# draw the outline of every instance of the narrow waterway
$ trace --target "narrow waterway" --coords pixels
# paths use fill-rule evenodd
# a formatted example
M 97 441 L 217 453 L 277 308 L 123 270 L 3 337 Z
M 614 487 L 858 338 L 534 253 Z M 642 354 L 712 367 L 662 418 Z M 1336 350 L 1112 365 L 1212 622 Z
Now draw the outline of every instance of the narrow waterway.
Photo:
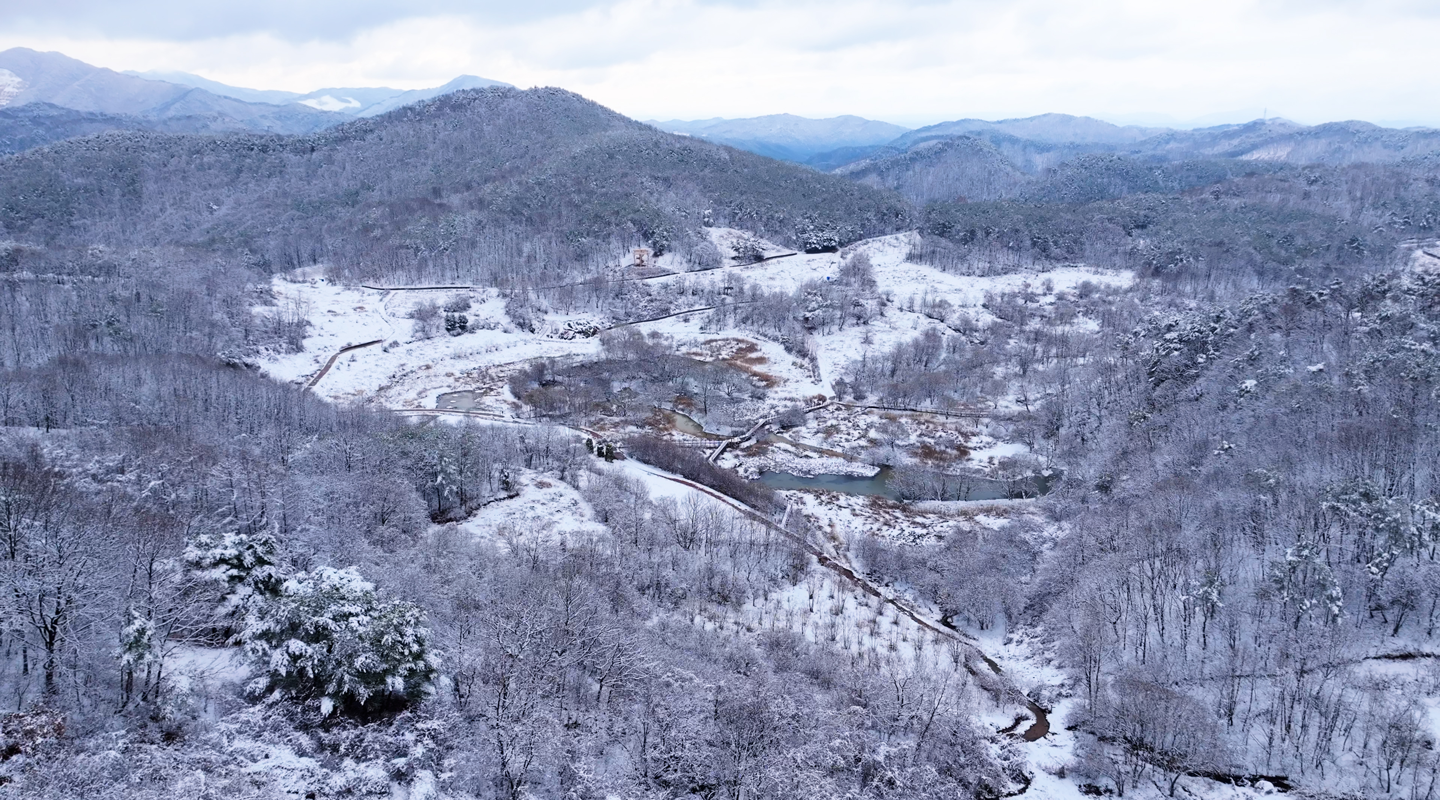
M 721 434 L 706 431 L 701 423 L 681 412 L 669 409 L 657 408 L 677 430 L 688 435 L 713 441 L 724 441 L 732 437 Z
M 773 489 L 830 491 L 865 496 L 877 496 L 898 501 L 898 495 L 889 485 L 892 470 L 888 467 L 882 467 L 874 476 L 824 474 L 806 477 L 784 472 L 763 472 L 759 477 L 759 482 Z

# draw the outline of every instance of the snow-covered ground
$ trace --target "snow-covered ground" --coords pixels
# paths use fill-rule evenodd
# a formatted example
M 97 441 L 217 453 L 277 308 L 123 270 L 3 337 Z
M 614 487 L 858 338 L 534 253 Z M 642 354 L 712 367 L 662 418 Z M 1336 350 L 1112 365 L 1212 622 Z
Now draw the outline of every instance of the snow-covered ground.
M 912 300 L 943 299 L 952 304 L 952 315 L 964 315 L 981 324 L 995 319 L 982 307 L 987 295 L 1030 289 L 1036 293 L 1038 305 L 1052 304 L 1059 293 L 1072 291 L 1085 282 L 1117 288 L 1133 285 L 1134 273 L 1078 267 L 984 277 L 956 275 L 907 260 L 918 234 L 911 232 L 869 239 L 850 245 L 838 253 L 800 254 L 755 264 L 730 266 L 698 273 L 683 273 L 652 283 L 681 282 L 691 285 L 726 286 L 740 281 L 772 291 L 793 292 L 806 284 L 835 278 L 843 261 L 862 252 L 870 259 L 879 291 L 892 299 L 889 309 L 869 324 L 813 337 L 820 359 L 820 379 L 810 379 L 817 392 L 829 394 L 828 386 L 846 365 L 866 353 L 882 353 L 931 329 L 950 334 L 948 325 L 917 312 L 903 310 Z M 702 324 L 698 321 L 690 324 L 666 326 L 658 329 L 679 337 Z M 782 247 L 766 242 L 766 253 L 788 252 Z M 713 234 L 719 243 L 730 241 L 724 234 Z
M 515 478 L 516 496 L 487 504 L 457 527 L 474 540 L 487 540 L 513 548 L 524 546 L 555 546 L 563 542 L 587 539 L 605 534 L 606 527 L 595 520 L 593 510 L 572 486 L 542 474 L 525 471 Z
M 277 313 L 290 308 L 302 308 L 311 322 L 302 352 L 275 356 L 261 365 L 275 379 L 293 382 L 308 382 L 342 347 L 380 339 L 385 343 L 345 354 L 313 389 L 320 396 L 336 402 L 370 403 L 397 408 L 434 408 L 437 395 L 451 391 L 477 388 L 534 359 L 598 354 L 599 342 L 593 339 L 570 339 L 517 331 L 505 316 L 502 301 L 494 290 L 385 291 L 333 285 L 321 277 L 293 282 L 277 277 L 272 286 L 277 306 L 262 308 L 262 313 Z M 471 297 L 472 307 L 463 313 L 470 319 L 470 331 L 460 336 L 441 335 L 415 340 L 410 312 L 423 303 L 442 302 L 460 293 Z
M 494 289 L 399 291 L 335 286 L 313 270 L 274 280 L 275 303 L 260 313 L 300 314 L 310 321 L 302 352 L 271 356 L 261 366 L 277 379 L 306 384 L 343 347 L 379 339 L 384 343 L 343 354 L 313 390 L 327 400 L 402 409 L 435 408 L 440 394 L 473 390 L 465 404 L 509 418 L 519 410 L 504 379 L 535 358 L 593 358 L 600 354 L 599 340 L 566 335 L 565 327 L 597 321 L 582 315 L 549 314 L 537 324 L 538 334 L 518 329 L 506 315 L 503 300 Z M 987 295 L 1027 289 L 1041 305 L 1087 281 L 1113 287 L 1130 286 L 1133 275 L 1077 267 L 983 278 L 954 275 L 908 261 L 915 233 L 857 242 L 840 253 L 792 255 L 757 264 L 735 264 L 734 248 L 753 236 L 725 229 L 710 229 L 727 267 L 646 280 L 646 288 L 721 287 L 741 282 L 786 293 L 834 277 L 844 259 L 866 253 L 887 307 L 871 323 L 813 337 L 819 372 L 774 342 L 744 331 L 716 328 L 710 313 L 698 312 L 634 325 L 641 333 L 667 336 L 678 352 L 696 359 L 726 361 L 767 385 L 768 397 L 731 413 L 754 420 L 833 395 L 830 385 L 854 359 L 880 354 L 929 330 L 954 337 L 961 316 L 981 326 L 994 320 L 984 305 Z M 922 463 L 933 469 L 984 470 L 1028 453 L 1000 420 L 957 419 L 831 405 L 807 416 L 802 426 L 726 454 L 721 463 L 750 475 L 765 470 L 809 474 L 873 475 L 876 463 Z M 956 639 L 927 629 L 906 614 L 828 569 L 816 568 L 798 585 L 752 598 L 737 608 L 697 605 L 691 623 L 708 629 L 751 634 L 784 629 L 846 658 L 893 670 L 923 664 L 933 669 L 956 669 Z M 820 548 L 845 564 L 852 544 L 869 535 L 924 546 L 959 525 L 999 530 L 1034 511 L 1029 502 L 934 503 L 906 506 L 854 495 L 784 492 L 793 512 L 809 515 L 821 533 Z M 504 547 L 552 547 L 563 541 L 605 536 L 606 529 L 577 490 L 542 474 L 519 474 L 515 497 L 490 503 L 456 528 L 465 535 Z M 1061 723 L 1067 704 L 1063 675 L 1038 641 L 1023 635 L 987 635 L 979 644 L 1019 687 L 1057 704 L 1049 737 L 1024 748 L 1036 775 L 1027 797 L 1077 798 L 1075 783 L 1058 777 L 1073 758 L 1074 739 Z M 410 313 L 422 303 L 445 303 L 459 293 L 469 298 L 469 333 L 417 339 Z M 669 475 L 631 460 L 595 466 L 641 480 L 655 500 L 721 502 Z M 306 774 L 311 761 L 287 750 L 250 753 L 255 769 Z M 1004 729 L 1021 709 L 1013 705 L 996 706 L 974 685 L 968 690 L 985 724 Z M 920 608 L 902 587 L 877 587 L 934 620 L 935 610 Z M 951 304 L 945 321 L 918 311 L 939 298 Z M 748 423 L 743 419 L 709 420 L 699 417 L 709 430 Z M 212 680 L 237 678 L 233 664 L 214 666 Z M 748 242 L 769 257 L 789 252 L 769 242 Z M 683 267 L 661 257 L 655 271 Z M 187 664 L 198 664 L 204 654 L 186 654 Z
M 503 300 L 495 289 L 396 291 L 337 286 L 311 269 L 273 280 L 274 305 L 260 307 L 260 314 L 300 314 L 311 321 L 300 353 L 274 355 L 261 363 L 264 370 L 277 379 L 300 383 L 312 379 L 332 356 L 345 347 L 379 339 L 384 343 L 344 354 L 313 389 L 318 395 L 337 402 L 362 402 L 398 408 L 428 408 L 441 393 L 483 387 L 487 396 L 480 407 L 499 413 L 511 412 L 500 386 L 507 373 L 536 358 L 597 356 L 600 345 L 596 339 L 565 336 L 565 324 L 595 321 L 585 315 L 548 314 L 535 334 L 517 329 L 505 315 Z M 906 260 L 918 234 L 908 233 L 867 240 L 847 247 L 841 253 L 799 254 L 766 262 L 672 275 L 647 282 L 650 288 L 733 285 L 738 279 L 770 290 L 791 292 L 808 283 L 833 278 L 843 260 L 861 252 L 870 258 L 879 290 L 891 300 L 884 313 L 867 324 L 813 337 L 819 374 L 775 343 L 742 331 L 715 329 L 706 311 L 635 325 L 636 330 L 671 336 L 678 351 L 698 358 L 722 358 L 744 347 L 743 368 L 770 384 L 768 406 L 777 408 L 832 394 L 830 385 L 851 361 L 886 351 L 929 330 L 955 335 L 949 325 L 910 309 L 926 299 L 944 299 L 952 305 L 951 320 L 962 314 L 981 324 L 992 319 L 983 306 L 987 294 L 1030 288 L 1042 305 L 1085 282 L 1124 288 L 1134 280 L 1130 273 L 1071 267 L 1044 272 L 982 277 L 958 276 Z M 469 298 L 470 331 L 462 335 L 416 339 L 411 312 L 422 303 L 443 303 L 459 294 Z M 711 236 L 726 249 L 741 232 L 711 228 Z M 789 252 L 773 243 L 761 242 L 767 255 Z M 677 268 L 662 258 L 657 268 Z

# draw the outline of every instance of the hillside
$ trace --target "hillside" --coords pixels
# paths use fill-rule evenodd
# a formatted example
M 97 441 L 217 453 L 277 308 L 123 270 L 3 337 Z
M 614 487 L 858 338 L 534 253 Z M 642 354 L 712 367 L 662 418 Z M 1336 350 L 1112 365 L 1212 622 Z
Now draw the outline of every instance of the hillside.
M 893 190 L 919 204 L 962 198 L 973 200 L 994 200 L 1013 196 L 1031 179 L 990 142 L 967 136 L 938 140 L 929 140 L 888 157 L 875 157 L 841 167 L 835 173 L 867 185 Z
M 867 235 L 901 230 L 911 220 L 908 204 L 892 194 L 696 139 L 665 134 L 563 90 L 480 89 L 461 92 L 305 137 L 190 137 L 124 132 L 71 141 L 0 160 L 0 222 L 5 236 L 34 241 L 103 241 L 117 244 L 168 243 L 244 252 L 292 266 L 323 260 L 350 269 L 375 269 L 374 264 L 486 271 L 532 264 L 523 279 L 541 280 L 540 271 L 567 272 L 641 242 L 659 251 L 694 249 L 701 223 L 733 224 L 802 248 L 832 247 Z

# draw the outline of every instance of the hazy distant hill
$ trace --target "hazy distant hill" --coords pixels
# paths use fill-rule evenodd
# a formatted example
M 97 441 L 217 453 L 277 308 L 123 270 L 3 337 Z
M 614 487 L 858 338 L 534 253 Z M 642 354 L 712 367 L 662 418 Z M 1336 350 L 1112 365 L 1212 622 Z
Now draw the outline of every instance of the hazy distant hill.
M 1143 140 L 1164 132 L 1169 129 L 1132 126 L 1119 126 L 1093 118 L 1051 113 L 1027 118 L 992 121 L 965 119 L 940 123 L 907 132 L 889 143 L 891 147 L 906 148 L 924 141 L 961 135 L 980 135 L 994 133 L 1026 140 L 1050 144 L 1076 144 L 1121 146 Z
M 1319 163 L 1338 165 L 1357 163 L 1386 163 L 1440 152 L 1440 130 L 1423 128 L 1391 129 L 1360 121 L 1345 121 L 1306 127 L 1281 118 L 1189 131 L 1172 131 L 1135 143 L 1134 153 L 1169 158 L 1211 156 L 1302 164 Z
M 658 249 L 683 249 L 696 241 L 703 220 L 742 227 L 801 246 L 826 236 L 845 241 L 913 225 L 909 204 L 892 193 L 692 138 L 665 134 L 564 90 L 487 89 L 462 91 L 305 137 L 234 136 L 217 138 L 120 132 L 73 140 L 0 160 L 0 236 L 35 241 L 85 240 L 131 244 L 163 242 L 246 251 L 289 264 L 321 260 L 363 268 L 463 257 L 469 263 L 503 263 L 532 281 L 557 263 L 584 260 L 618 243 L 645 242 Z
M 312 132 L 337 123 L 342 117 L 297 104 L 279 105 L 247 102 L 217 95 L 203 89 L 141 78 L 90 65 L 57 53 L 43 53 L 25 48 L 13 48 L 0 53 L 0 69 L 12 76 L 15 89 L 4 106 L 14 106 L 41 101 L 78 111 L 126 115 L 149 119 L 164 119 L 199 116 L 223 118 L 235 123 L 216 122 L 215 127 L 222 129 L 288 133 Z
M 245 130 L 234 121 L 226 117 L 210 116 L 179 116 L 160 119 L 148 119 L 132 116 L 70 109 L 43 102 L 0 108 L 0 155 L 15 153 L 69 138 L 116 130 L 153 131 L 171 133 L 231 133 Z
M 153 70 L 144 71 L 124 70 L 123 74 L 148 80 L 165 82 L 204 89 L 214 94 L 250 102 L 274 104 L 284 104 L 294 102 L 306 95 L 300 93 L 280 90 L 259 90 L 233 86 L 216 81 L 189 72 Z
M 804 163 L 816 154 L 843 148 L 874 146 L 889 142 L 907 131 L 905 127 L 849 115 L 825 119 L 813 119 L 787 114 L 781 114 L 743 119 L 727 119 L 650 121 L 652 125 L 664 131 L 689 135 L 779 159 Z
M 417 90 L 403 90 L 386 87 L 324 88 L 305 93 L 271 90 L 259 90 L 232 86 L 189 73 L 150 71 L 124 73 L 151 80 L 159 80 L 204 89 L 214 94 L 252 102 L 274 104 L 300 103 L 315 109 L 361 117 L 378 115 L 398 107 L 459 90 L 493 86 L 510 87 L 507 83 L 469 75 L 460 76 L 442 86 Z
M 1440 131 L 1429 129 L 1388 129 L 1364 122 L 1339 122 L 1307 127 L 1280 118 L 1194 130 L 1179 130 L 1118 126 L 1090 118 L 1051 114 L 1031 118 L 998 121 L 962 120 L 937 124 L 905 133 L 886 145 L 837 151 L 813 156 L 810 163 L 872 186 L 894 189 L 916 204 L 959 199 L 980 200 L 1024 197 L 1048 201 L 1081 202 L 1145 192 L 1171 192 L 1226 179 L 1238 170 L 1233 164 L 1318 164 L 1337 166 L 1361 163 L 1389 163 L 1440 153 Z

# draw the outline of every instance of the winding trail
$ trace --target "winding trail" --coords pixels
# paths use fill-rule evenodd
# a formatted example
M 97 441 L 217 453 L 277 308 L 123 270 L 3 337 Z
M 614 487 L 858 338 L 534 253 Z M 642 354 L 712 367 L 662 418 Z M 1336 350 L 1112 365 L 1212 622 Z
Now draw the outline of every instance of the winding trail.
M 967 419 L 1003 419 L 1012 416 L 1004 412 L 964 411 L 949 411 L 869 404 L 846 403 L 835 399 L 832 404 L 843 407 L 860 410 L 871 410 L 933 415 L 945 417 Z
M 1017 735 L 1026 742 L 1036 742 L 1051 732 L 1048 713 L 1011 683 L 998 663 L 981 649 L 975 641 L 946 624 L 929 618 L 892 595 L 886 593 L 847 564 L 830 555 L 804 537 L 776 523 L 766 515 L 738 500 L 697 482 L 664 473 L 636 459 L 630 458 L 641 471 L 699 492 L 729 507 L 755 522 L 797 544 L 820 564 L 863 592 L 881 600 L 922 628 L 962 646 L 1003 682 L 1000 687 L 985 687 L 995 693 L 997 701 L 1007 694 L 1013 700 L 1023 702 L 1034 721 Z M 394 413 L 420 415 L 451 415 L 504 424 L 532 426 L 536 423 L 489 412 L 448 409 L 392 409 Z M 757 422 L 745 435 L 721 442 L 711 460 L 728 445 L 743 440 L 771 421 L 771 417 Z M 599 436 L 594 432 L 581 426 L 560 426 L 586 435 Z M 966 670 L 978 679 L 981 675 L 970 659 L 966 659 Z M 1013 736 L 1020 723 L 1014 724 L 999 732 Z M 827 401 L 805 410 L 810 413 L 831 404 Z
M 659 321 L 692 313 L 714 310 L 716 306 L 712 305 L 710 306 L 700 307 L 683 310 L 648 319 L 628 321 L 616 323 L 604 330 L 613 330 L 624 327 Z
M 334 365 L 340 356 L 348 352 L 383 343 L 383 338 L 371 341 L 347 346 L 342 348 L 332 355 L 320 371 L 312 378 L 307 383 L 305 388 L 312 389 L 328 372 Z
M 453 290 L 467 290 L 477 288 L 481 288 L 469 285 L 442 285 L 420 286 L 378 286 L 366 284 L 358 284 L 363 288 L 385 292 L 406 291 Z
M 754 521 L 794 542 L 816 559 L 819 564 L 835 573 L 865 593 L 882 600 L 923 628 L 959 644 L 984 663 L 993 673 L 1004 681 L 1003 689 L 1015 699 L 1022 700 L 1035 720 L 1019 735 L 1025 742 L 1037 741 L 1049 733 L 1050 725 L 1047 712 L 1006 679 L 1003 670 L 995 661 L 982 651 L 974 640 L 945 625 L 930 619 L 881 589 L 855 572 L 853 568 L 829 555 L 803 537 L 776 524 L 765 515 L 729 496 L 690 480 L 666 474 L 636 461 L 642 470 L 654 476 L 677 483 L 716 499 Z M 979 674 L 967 658 L 966 670 L 978 678 Z M 1006 731 L 1012 733 L 1017 724 Z

